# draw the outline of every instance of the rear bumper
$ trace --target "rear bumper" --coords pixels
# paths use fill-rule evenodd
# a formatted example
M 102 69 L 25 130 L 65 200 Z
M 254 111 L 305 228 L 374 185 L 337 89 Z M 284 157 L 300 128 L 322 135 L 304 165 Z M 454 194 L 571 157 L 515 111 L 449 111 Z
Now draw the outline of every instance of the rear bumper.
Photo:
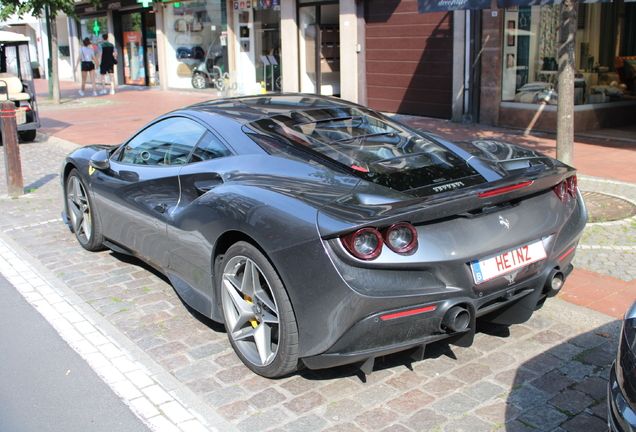
M 505 324 L 526 322 L 550 293 L 546 288 L 549 284 L 548 280 L 559 263 L 555 260 L 547 265 L 541 273 L 520 283 L 498 292 L 477 298 L 459 297 L 438 300 L 397 309 L 382 311 L 371 315 L 357 322 L 327 351 L 319 355 L 303 358 L 303 362 L 310 369 L 320 369 L 354 363 L 426 345 L 439 340 L 448 339 L 449 343 L 465 346 L 471 345 L 474 337 L 477 317 L 487 321 Z M 470 317 L 467 327 L 462 331 L 452 332 L 444 324 L 446 315 L 455 307 L 460 307 L 467 311 Z M 573 268 L 569 263 L 562 273 L 565 280 Z

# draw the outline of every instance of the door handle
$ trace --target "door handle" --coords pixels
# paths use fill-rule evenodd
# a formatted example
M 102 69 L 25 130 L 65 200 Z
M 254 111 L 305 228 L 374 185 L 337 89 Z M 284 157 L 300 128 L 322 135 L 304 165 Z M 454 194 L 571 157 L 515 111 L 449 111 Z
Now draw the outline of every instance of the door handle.
M 208 192 L 218 186 L 223 184 L 223 179 L 219 176 L 214 178 L 205 180 L 197 181 L 194 184 L 195 187 L 200 194 L 204 194 Z

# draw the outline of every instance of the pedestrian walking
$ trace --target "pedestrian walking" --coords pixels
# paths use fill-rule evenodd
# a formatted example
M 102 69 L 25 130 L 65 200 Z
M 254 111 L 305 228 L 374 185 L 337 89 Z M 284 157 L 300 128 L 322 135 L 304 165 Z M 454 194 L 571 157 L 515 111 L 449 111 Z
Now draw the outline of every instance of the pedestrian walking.
M 101 50 L 100 61 L 100 69 L 102 89 L 99 94 L 107 94 L 105 82 L 106 75 L 108 75 L 110 80 L 110 95 L 115 94 L 114 69 L 114 65 L 118 63 L 116 59 L 117 53 L 116 47 L 112 43 L 108 42 L 108 34 L 103 34 L 102 37 L 103 41 L 100 46 Z
M 81 90 L 79 90 L 80 96 L 84 96 L 87 75 L 90 73 L 91 81 L 93 88 L 93 96 L 97 96 L 95 78 L 95 65 L 96 61 L 95 52 L 92 46 L 90 39 L 87 37 L 83 39 L 83 46 L 80 50 L 77 64 L 75 65 L 75 71 L 81 63 L 81 71 L 82 77 Z

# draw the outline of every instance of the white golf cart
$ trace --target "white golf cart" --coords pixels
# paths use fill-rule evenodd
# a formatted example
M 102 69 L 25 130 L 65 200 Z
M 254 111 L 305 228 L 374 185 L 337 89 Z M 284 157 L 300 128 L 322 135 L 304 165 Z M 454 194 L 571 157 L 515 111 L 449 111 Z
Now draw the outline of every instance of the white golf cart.
M 40 126 L 36 100 L 36 94 L 33 81 L 33 73 L 29 53 L 29 38 L 19 34 L 0 30 L 0 102 L 11 101 L 15 103 L 18 134 L 22 140 L 30 142 L 35 139 L 37 130 Z

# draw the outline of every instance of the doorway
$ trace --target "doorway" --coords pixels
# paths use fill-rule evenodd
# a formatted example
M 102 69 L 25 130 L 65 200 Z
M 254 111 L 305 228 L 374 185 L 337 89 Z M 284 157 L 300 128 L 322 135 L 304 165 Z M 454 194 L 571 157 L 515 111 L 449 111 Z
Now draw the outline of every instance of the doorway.
M 321 94 L 325 95 L 340 96 L 340 42 L 339 19 L 339 4 L 335 2 L 317 4 L 299 5 L 300 53 L 299 57 L 300 83 L 301 92 Z
M 158 84 L 156 70 L 156 28 L 154 15 L 146 11 L 122 12 L 120 21 L 121 25 L 121 42 L 123 62 L 123 78 L 120 74 L 120 83 L 123 79 L 124 84 L 145 86 Z

